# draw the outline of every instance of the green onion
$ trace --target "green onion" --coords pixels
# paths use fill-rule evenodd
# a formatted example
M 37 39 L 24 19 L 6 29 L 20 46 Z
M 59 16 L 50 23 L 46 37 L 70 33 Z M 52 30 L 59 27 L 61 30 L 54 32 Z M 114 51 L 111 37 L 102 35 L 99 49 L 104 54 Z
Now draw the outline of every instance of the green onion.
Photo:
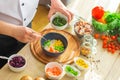
M 72 75 L 77 76 L 78 74 L 79 73 L 72 68 L 73 67 L 67 66 L 66 65 L 65 71 L 71 73 L 69 74 L 74 74 Z

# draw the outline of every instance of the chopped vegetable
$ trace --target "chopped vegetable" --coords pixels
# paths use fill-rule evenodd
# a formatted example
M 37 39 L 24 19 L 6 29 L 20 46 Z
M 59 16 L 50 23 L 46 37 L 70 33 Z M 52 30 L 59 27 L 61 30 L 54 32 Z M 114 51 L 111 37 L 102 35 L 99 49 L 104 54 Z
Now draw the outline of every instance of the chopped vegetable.
M 46 73 L 50 76 L 59 76 L 62 72 L 60 68 L 56 66 L 55 66 L 51 68 L 47 68 Z
M 65 71 L 75 76 L 79 75 L 77 74 L 79 73 L 70 66 L 66 66 Z
M 61 40 L 46 40 L 43 44 L 45 49 L 51 52 L 61 52 L 65 50 L 63 49 L 65 49 L 63 44 Z
M 65 19 L 59 16 L 58 16 L 54 18 L 52 22 L 53 24 L 59 27 L 64 26 L 67 22 Z
M 88 68 L 88 64 L 83 60 L 82 59 L 78 59 L 77 61 L 76 59 L 76 63 L 79 67 L 80 66 L 84 68 Z

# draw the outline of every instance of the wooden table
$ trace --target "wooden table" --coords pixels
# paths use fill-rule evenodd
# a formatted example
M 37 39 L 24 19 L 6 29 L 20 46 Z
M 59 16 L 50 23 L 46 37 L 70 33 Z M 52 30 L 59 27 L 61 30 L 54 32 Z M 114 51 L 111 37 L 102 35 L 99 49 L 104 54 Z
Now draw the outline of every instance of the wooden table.
M 120 80 L 120 57 L 119 52 L 117 52 L 114 54 L 112 54 L 108 52 L 104 49 L 100 47 L 102 47 L 102 42 L 100 40 L 96 40 L 98 41 L 97 48 L 97 55 L 95 56 L 95 60 L 100 60 L 99 64 L 98 62 L 98 68 L 97 73 L 102 79 L 100 80 Z M 36 77 L 40 76 L 44 77 L 45 73 L 44 75 L 44 67 L 45 65 L 36 59 L 31 52 L 30 48 L 30 44 L 28 43 L 24 48 L 20 50 L 21 51 L 17 53 L 20 54 L 26 57 L 27 61 L 28 61 L 26 69 L 22 72 L 18 73 L 13 72 L 10 70 L 9 69 L 7 63 L 0 71 L 0 80 L 20 80 L 21 77 L 25 75 L 29 75 L 34 79 Z M 117 9 L 118 4 L 120 1 L 119 0 L 115 0 L 118 1 L 118 3 L 117 2 L 115 7 L 114 5 L 111 9 L 112 2 L 114 2 L 115 4 L 115 1 L 111 0 L 76 0 L 76 3 L 75 1 L 72 3 L 68 5 L 68 8 L 73 10 L 74 8 L 80 15 L 81 16 L 89 20 L 90 20 L 90 10 L 96 5 L 100 3 L 104 7 L 106 8 L 104 9 L 110 9 L 111 11 L 115 11 L 115 9 Z M 76 80 L 73 78 L 71 78 L 65 75 L 61 80 Z M 79 79 L 80 80 L 84 80 L 84 74 L 82 74 Z M 72 32 L 70 33 L 74 34 L 72 27 L 71 29 L 67 29 L 67 31 Z M 49 24 L 45 27 L 49 27 L 51 25 Z M 79 6 L 80 5 L 82 6 Z M 74 7 L 71 7 L 72 6 Z

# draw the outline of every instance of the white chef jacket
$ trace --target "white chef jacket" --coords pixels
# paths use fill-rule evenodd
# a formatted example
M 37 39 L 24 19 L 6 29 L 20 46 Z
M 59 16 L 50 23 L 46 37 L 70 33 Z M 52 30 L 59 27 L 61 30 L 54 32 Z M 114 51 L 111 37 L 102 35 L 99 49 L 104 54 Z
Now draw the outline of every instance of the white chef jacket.
M 11 23 L 18 25 L 22 25 L 26 26 L 30 23 L 34 16 L 37 9 L 38 4 L 39 0 L 0 0 L 0 20 L 1 20 Z

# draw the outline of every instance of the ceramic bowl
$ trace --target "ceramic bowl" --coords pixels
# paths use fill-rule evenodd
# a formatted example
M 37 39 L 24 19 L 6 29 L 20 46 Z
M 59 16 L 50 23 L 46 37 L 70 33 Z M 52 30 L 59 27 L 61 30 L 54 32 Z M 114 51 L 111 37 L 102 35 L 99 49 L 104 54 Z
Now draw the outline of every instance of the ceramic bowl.
M 81 74 L 81 72 L 75 67 L 71 65 L 64 65 L 63 68 L 65 73 L 70 77 L 75 77 L 76 78 L 80 76 Z
M 68 41 L 67 40 L 62 34 L 53 32 L 49 32 L 51 33 L 48 33 L 44 35 L 43 34 L 43 38 L 41 38 L 41 47 L 43 51 L 43 54 L 44 52 L 47 56 L 56 57 L 62 54 L 62 52 L 63 54 L 66 49 L 68 45 Z M 58 40 L 56 41 L 60 40 L 58 41 L 62 42 L 63 46 L 63 50 L 60 52 L 55 52 L 55 46 L 53 46 L 51 47 L 54 48 L 54 52 L 53 49 L 51 52 L 50 47 L 45 47 L 45 43 L 49 40 L 50 41 L 53 41 L 53 42 L 50 43 L 52 43 L 55 45 L 54 43 L 53 43 L 54 41 L 53 40 Z M 47 49 L 46 50 L 46 48 L 47 48 Z M 48 49 L 49 49 L 49 50 L 48 51 Z
M 66 28 L 68 25 L 68 18 L 63 14 L 59 12 L 55 13 L 50 19 L 50 23 L 52 27 L 58 30 L 62 30 Z
M 76 22 L 75 22 L 74 26 L 74 30 L 75 34 L 79 37 L 77 38 L 81 38 L 86 34 L 92 34 L 93 33 L 93 29 L 92 25 L 82 18 L 80 18 L 80 20 Z
M 81 70 L 88 70 L 90 67 L 90 63 L 84 59 L 80 57 L 75 57 L 74 60 L 74 62 L 77 68 Z
M 24 70 L 27 64 L 27 63 L 26 59 L 22 56 L 18 54 L 13 54 L 15 55 L 11 55 L 8 60 L 8 65 L 10 69 L 11 70 L 15 72 L 20 72 Z
M 45 73 L 47 78 L 53 80 L 57 80 L 61 79 L 64 75 L 64 74 L 63 70 L 62 65 L 57 62 L 50 62 L 46 64 L 45 67 Z

